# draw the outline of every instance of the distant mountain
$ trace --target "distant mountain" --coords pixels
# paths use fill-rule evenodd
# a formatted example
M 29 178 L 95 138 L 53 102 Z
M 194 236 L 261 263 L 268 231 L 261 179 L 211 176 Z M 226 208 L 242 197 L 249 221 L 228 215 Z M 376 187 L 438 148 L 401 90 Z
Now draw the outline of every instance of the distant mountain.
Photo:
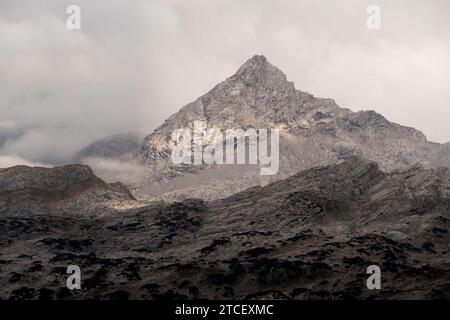
M 137 133 L 125 133 L 110 136 L 100 140 L 96 141 L 85 147 L 77 153 L 75 157 L 76 161 L 85 158 L 118 158 L 125 155 L 133 152 L 137 150 L 142 139 L 140 137 Z
M 173 200 L 178 200 L 194 197 L 206 199 L 216 199 L 225 197 L 253 186 L 263 185 L 273 181 L 287 177 L 301 170 L 331 163 L 354 156 L 365 158 L 377 162 L 382 169 L 388 171 L 405 168 L 418 163 L 425 167 L 450 166 L 450 153 L 446 152 L 449 147 L 427 141 L 426 137 L 418 130 L 390 122 L 381 115 L 373 111 L 363 111 L 355 112 L 339 107 L 333 100 L 317 98 L 308 93 L 296 90 L 292 82 L 287 81 L 285 74 L 269 63 L 264 56 L 255 56 L 250 59 L 231 77 L 220 83 L 211 90 L 170 117 L 141 143 L 138 152 L 138 158 L 149 168 L 140 182 L 132 187 L 137 196 Z M 176 129 L 191 127 L 194 121 L 202 121 L 208 128 L 233 129 L 269 129 L 276 128 L 280 129 L 280 170 L 276 176 L 261 176 L 257 167 L 248 165 L 225 165 L 181 166 L 173 165 L 170 156 L 173 145 L 171 135 Z
M 51 169 L 20 167 L 0 170 L 0 299 L 218 299 L 450 299 L 450 254 L 448 246 L 450 239 L 450 168 L 426 169 L 417 166 L 389 173 L 381 171 L 376 163 L 351 157 L 336 164 L 310 169 L 263 187 L 255 187 L 227 198 L 210 202 L 194 199 L 171 203 L 156 202 L 149 204 L 133 199 L 123 186 L 108 185 L 83 166 L 68 166 Z M 66 268 L 72 264 L 78 265 L 82 271 L 82 290 L 68 290 L 65 285 L 67 279 Z M 366 288 L 367 268 L 370 264 L 380 266 L 382 290 L 372 291 Z

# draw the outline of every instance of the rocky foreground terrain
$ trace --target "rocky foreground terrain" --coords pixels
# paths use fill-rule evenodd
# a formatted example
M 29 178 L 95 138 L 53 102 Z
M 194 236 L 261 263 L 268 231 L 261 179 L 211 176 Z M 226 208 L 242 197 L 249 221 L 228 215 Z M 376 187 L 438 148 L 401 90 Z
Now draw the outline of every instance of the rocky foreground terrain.
M 352 157 L 335 164 L 309 169 L 263 187 L 255 187 L 221 200 L 208 201 L 189 199 L 175 203 L 137 201 L 122 184 L 109 184 L 96 177 L 87 166 L 75 165 L 48 169 L 19 166 L 0 170 L 0 299 L 63 299 L 86 298 L 111 299 L 195 299 L 202 298 L 239 299 L 243 298 L 310 299 L 349 299 L 450 298 L 450 253 L 449 249 L 450 207 L 450 172 L 448 168 L 427 169 L 417 166 L 385 173 L 373 162 Z M 66 268 L 72 264 L 80 266 L 82 273 L 82 289 L 70 291 L 66 287 Z M 366 268 L 373 263 L 381 268 L 381 290 L 368 290 L 366 286 Z

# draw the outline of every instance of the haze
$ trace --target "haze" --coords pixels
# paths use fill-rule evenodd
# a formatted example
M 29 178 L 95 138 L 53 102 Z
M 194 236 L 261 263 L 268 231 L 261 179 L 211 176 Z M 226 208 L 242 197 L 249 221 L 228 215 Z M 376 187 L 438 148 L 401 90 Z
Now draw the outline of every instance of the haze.
M 443 142 L 450 140 L 450 65 L 450 3 L 446 0 L 418 1 L 364 1 L 358 0 L 336 1 L 234 1 L 208 0 L 130 1 L 108 0 L 44 1 L 0 0 L 0 167 L 23 163 L 58 163 L 69 161 L 73 154 L 90 142 L 114 133 L 136 131 L 147 135 L 173 113 L 231 75 L 253 54 L 263 54 L 295 83 L 296 88 L 319 97 L 332 98 L 341 106 L 355 110 L 374 109 L 392 121 L 419 129 L 432 141 Z M 81 7 L 83 27 L 79 31 L 66 29 L 66 8 L 73 3 Z M 373 3 L 381 8 L 381 30 L 368 30 L 366 8 Z

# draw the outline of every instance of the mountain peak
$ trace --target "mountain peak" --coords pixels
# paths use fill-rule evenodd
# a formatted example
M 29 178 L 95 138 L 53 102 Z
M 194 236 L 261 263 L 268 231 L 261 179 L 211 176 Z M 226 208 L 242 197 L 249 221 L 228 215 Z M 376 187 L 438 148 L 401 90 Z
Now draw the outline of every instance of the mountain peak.
M 270 63 L 264 55 L 255 55 L 249 59 L 240 67 L 236 73 L 232 78 L 235 80 L 243 81 L 247 86 L 254 86 L 254 85 L 266 87 L 293 87 L 293 84 L 287 81 L 286 75 L 280 70 L 276 67 Z
M 253 70 L 266 67 L 269 63 L 264 55 L 254 55 L 254 56 L 246 61 L 240 68 L 237 73 L 241 73 L 246 71 Z

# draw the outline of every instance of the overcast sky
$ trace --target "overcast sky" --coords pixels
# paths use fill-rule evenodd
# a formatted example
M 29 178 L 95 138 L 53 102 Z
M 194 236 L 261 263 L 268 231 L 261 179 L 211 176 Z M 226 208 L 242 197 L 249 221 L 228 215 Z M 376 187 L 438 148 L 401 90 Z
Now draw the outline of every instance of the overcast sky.
M 295 83 L 296 88 L 324 98 L 333 98 L 339 105 L 355 110 L 374 109 L 393 121 L 420 129 L 431 141 L 444 142 L 450 140 L 450 0 L 387 0 L 383 1 L 347 0 L 240 1 L 198 0 L 134 1 L 114 0 L 32 0 L 0 0 L 0 145 L 0 157 L 9 164 L 16 161 L 47 162 L 66 158 L 87 143 L 110 134 L 135 130 L 148 134 L 171 114 L 209 90 L 216 84 L 234 73 L 242 63 L 255 54 L 263 54 Z M 67 30 L 66 25 L 66 9 L 71 3 L 81 7 L 81 30 Z M 381 8 L 381 30 L 368 30 L 366 8 L 373 3 Z

